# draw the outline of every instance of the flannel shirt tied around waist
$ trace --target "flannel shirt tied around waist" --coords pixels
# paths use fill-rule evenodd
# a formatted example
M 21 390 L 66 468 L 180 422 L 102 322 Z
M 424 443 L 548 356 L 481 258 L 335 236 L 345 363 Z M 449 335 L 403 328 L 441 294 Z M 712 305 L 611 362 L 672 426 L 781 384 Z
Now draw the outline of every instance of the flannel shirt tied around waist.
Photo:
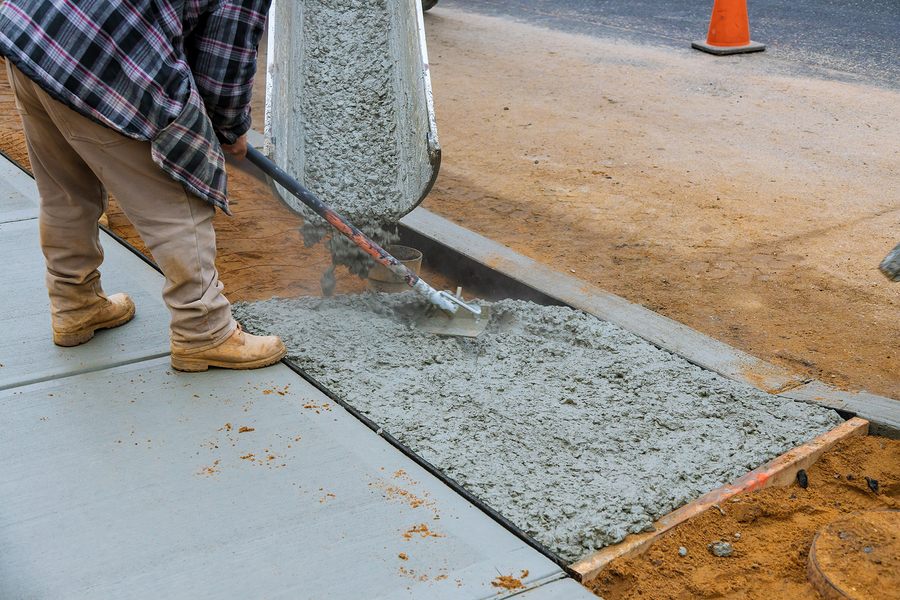
M 224 159 L 219 143 L 232 144 L 250 128 L 249 104 L 256 67 L 256 47 L 263 33 L 270 0 L 0 0 L 0 53 L 51 96 L 82 115 L 134 139 L 150 141 L 153 160 L 184 186 L 229 214 Z

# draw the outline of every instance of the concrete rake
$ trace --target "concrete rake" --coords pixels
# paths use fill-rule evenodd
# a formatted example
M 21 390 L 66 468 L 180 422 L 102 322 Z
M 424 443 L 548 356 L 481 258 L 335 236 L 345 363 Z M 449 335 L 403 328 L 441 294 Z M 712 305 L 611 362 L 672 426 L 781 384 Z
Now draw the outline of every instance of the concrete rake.
M 426 299 L 435 308 L 423 315 L 416 326 L 421 330 L 441 335 L 475 337 L 485 329 L 489 319 L 489 309 L 463 300 L 459 291 L 455 295 L 447 291 L 438 291 L 411 271 L 348 221 L 323 202 L 252 146 L 248 146 L 247 153 L 248 160 L 326 221 L 379 263 L 404 280 L 407 285 Z

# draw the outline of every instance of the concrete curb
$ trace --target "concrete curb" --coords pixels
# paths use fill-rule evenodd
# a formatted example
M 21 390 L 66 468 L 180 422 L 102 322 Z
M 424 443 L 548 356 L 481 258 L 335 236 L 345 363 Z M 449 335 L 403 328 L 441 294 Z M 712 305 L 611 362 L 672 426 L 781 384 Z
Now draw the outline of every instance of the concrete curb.
M 847 392 L 820 382 L 813 381 L 779 366 L 768 363 L 670 319 L 569 275 L 562 273 L 419 207 L 401 220 L 400 224 L 421 240 L 438 244 L 456 256 L 445 258 L 446 263 L 469 263 L 467 268 L 455 267 L 484 280 L 486 275 L 475 273 L 479 267 L 497 271 L 514 283 L 527 288 L 520 296 L 541 297 L 582 310 L 615 324 L 659 347 L 675 354 L 696 365 L 787 399 L 803 401 L 838 410 L 847 418 L 859 415 L 871 421 L 873 435 L 900 439 L 900 401 L 861 392 Z

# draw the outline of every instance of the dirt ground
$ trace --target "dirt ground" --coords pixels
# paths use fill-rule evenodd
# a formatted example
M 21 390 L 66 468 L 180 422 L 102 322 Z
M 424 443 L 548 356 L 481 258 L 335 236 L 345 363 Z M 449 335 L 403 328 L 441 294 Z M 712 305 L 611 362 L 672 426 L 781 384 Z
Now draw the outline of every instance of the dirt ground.
M 821 596 L 806 580 L 807 561 L 811 544 L 819 529 L 841 516 L 859 511 L 900 509 L 900 481 L 896 467 L 900 459 L 900 441 L 871 437 L 847 439 L 809 468 L 807 489 L 795 485 L 752 492 L 720 505 L 723 512 L 712 509 L 675 530 L 637 558 L 617 560 L 587 587 L 606 600 L 688 600 L 704 598 L 721 598 L 749 600 L 770 600 L 774 598 L 797 600 L 817 600 Z M 719 542 L 728 542 L 732 547 L 731 556 L 716 557 L 707 546 Z M 896 598 L 897 589 L 868 589 L 866 598 Z M 877 493 L 870 488 L 865 477 L 878 482 Z M 885 556 L 885 562 L 898 561 L 897 556 Z M 682 546 L 688 552 L 684 557 L 678 553 Z
M 900 167 L 900 139 L 893 135 L 900 94 L 827 72 L 803 72 L 766 54 L 716 58 L 699 52 L 562 34 L 517 23 L 437 7 L 425 14 L 442 163 L 438 180 L 424 207 L 534 259 L 578 277 L 758 357 L 821 381 L 900 399 L 897 347 L 900 323 L 895 306 L 897 288 L 877 272 L 878 261 L 900 240 L 896 172 Z M 601 590 L 607 599 L 622 597 L 812 597 L 797 572 L 815 529 L 844 510 L 891 505 L 897 497 L 898 450 L 893 442 L 870 438 L 817 466 L 809 488 L 764 491 L 682 527 L 641 558 L 615 564 Z M 273 201 L 264 184 L 234 168 L 228 171 L 235 218 L 217 217 L 220 276 L 232 301 L 319 294 L 318 277 L 330 261 L 323 248 L 304 249 L 297 218 Z M 0 68 L 0 149 L 27 166 L 24 139 L 4 75 Z M 707 542 L 741 533 L 734 558 L 715 559 L 705 551 Z M 878 499 L 840 476 L 878 472 L 884 483 Z M 114 203 L 109 212 L 111 229 L 140 248 L 141 242 Z M 362 292 L 364 283 L 345 272 L 338 277 L 337 293 Z M 255 128 L 261 131 L 264 82 L 261 72 L 254 102 Z M 424 276 L 438 288 L 453 285 L 426 270 Z M 740 512 L 758 504 L 759 510 L 742 522 Z M 680 544 L 690 549 L 692 559 L 677 556 Z
M 877 264 L 898 241 L 900 141 L 890 133 L 900 94 L 853 83 L 801 76 L 765 54 L 716 57 L 692 50 L 632 45 L 540 30 L 503 20 L 468 15 L 435 7 L 426 17 L 438 127 L 444 154 L 441 176 L 425 207 L 537 260 L 556 267 L 758 357 L 819 380 L 900 399 L 900 372 L 897 354 L 900 324 L 895 305 L 897 288 L 878 273 Z

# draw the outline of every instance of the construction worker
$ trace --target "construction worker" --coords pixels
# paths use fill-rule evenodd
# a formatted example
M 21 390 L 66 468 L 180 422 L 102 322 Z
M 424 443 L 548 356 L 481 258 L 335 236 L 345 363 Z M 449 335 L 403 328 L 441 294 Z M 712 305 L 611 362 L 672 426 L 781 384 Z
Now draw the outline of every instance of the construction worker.
M 91 340 L 96 330 L 121 326 L 134 316 L 134 304 L 126 294 L 104 295 L 98 269 L 103 259 L 97 222 L 107 207 L 107 190 L 112 192 L 166 277 L 162 296 L 171 313 L 170 340 L 172 367 L 185 371 L 205 371 L 209 366 L 242 369 L 272 365 L 287 353 L 279 337 L 245 334 L 234 320 L 215 267 L 215 235 L 212 223 L 217 207 L 229 215 L 223 151 L 243 160 L 250 121 L 249 104 L 256 67 L 256 47 L 264 31 L 270 0 L 79 0 L 5 0 L 0 3 L 0 47 L 24 127 L 28 152 L 41 200 L 39 221 L 41 246 L 46 261 L 54 343 L 71 347 Z

